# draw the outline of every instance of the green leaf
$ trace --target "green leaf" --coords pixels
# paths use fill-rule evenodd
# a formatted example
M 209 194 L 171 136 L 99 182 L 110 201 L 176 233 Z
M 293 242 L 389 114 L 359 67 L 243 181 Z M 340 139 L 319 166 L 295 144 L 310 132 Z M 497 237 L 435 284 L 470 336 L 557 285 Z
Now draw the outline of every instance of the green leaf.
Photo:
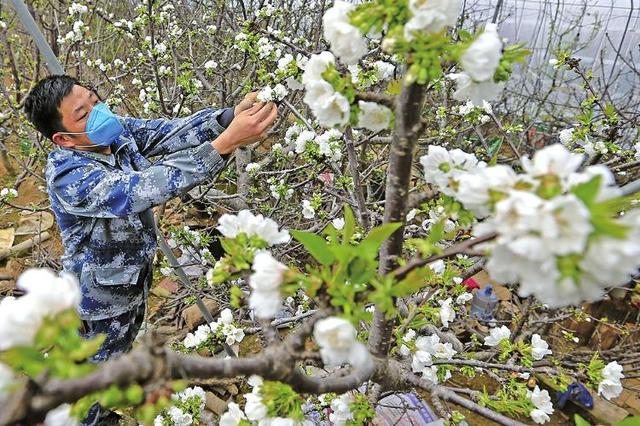
M 491 143 L 488 150 L 488 153 L 491 158 L 491 162 L 495 164 L 495 160 L 497 159 L 497 155 L 503 143 L 504 139 L 502 138 L 495 138 Z
M 589 207 L 595 202 L 598 193 L 600 188 L 602 176 L 595 176 L 590 180 L 584 183 L 577 185 L 570 190 Z
M 591 426 L 591 424 L 586 420 L 578 414 L 575 414 L 574 416 L 574 420 L 575 426 Z
M 615 426 L 639 426 L 640 424 L 640 417 L 636 416 L 632 417 L 630 417 L 623 420 L 615 424 Z M 588 426 L 588 423 L 584 423 L 587 424 Z
M 393 223 L 387 223 L 372 229 L 369 233 L 367 237 L 363 240 L 359 246 L 360 248 L 360 253 L 363 257 L 374 258 L 383 242 L 391 236 L 403 223 L 398 222 Z
M 296 240 L 303 244 L 309 253 L 320 263 L 324 265 L 329 265 L 333 263 L 335 259 L 329 248 L 327 242 L 320 236 L 316 234 L 308 232 L 295 230 L 290 232 Z
M 344 216 L 345 224 L 343 230 L 343 236 L 342 245 L 348 245 L 354 233 L 355 227 L 355 220 L 354 215 L 352 210 L 349 206 L 345 204 L 344 211 Z
M 357 257 L 348 264 L 347 270 L 351 281 L 353 285 L 364 283 L 373 277 L 376 271 L 375 262 L 371 262 L 361 257 Z
M 433 271 L 429 267 L 425 268 L 417 268 L 412 271 L 401 281 L 394 285 L 392 294 L 396 297 L 404 297 L 416 292 L 425 286 L 434 275 Z

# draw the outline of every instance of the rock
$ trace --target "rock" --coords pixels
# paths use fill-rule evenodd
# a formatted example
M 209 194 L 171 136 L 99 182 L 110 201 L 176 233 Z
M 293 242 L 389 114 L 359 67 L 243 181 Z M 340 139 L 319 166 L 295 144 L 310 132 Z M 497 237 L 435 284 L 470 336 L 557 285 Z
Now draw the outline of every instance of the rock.
M 163 288 L 165 289 L 172 294 L 177 292 L 179 288 L 179 286 L 177 282 L 173 280 L 168 277 L 163 278 L 158 285 L 158 286 Z
M 15 228 L 7 228 L 5 229 L 0 229 L 0 252 L 7 252 L 12 248 L 15 237 Z
M 205 394 L 206 398 L 205 405 L 207 409 L 216 414 L 220 416 L 226 411 L 228 406 L 227 402 L 223 400 L 213 393 L 211 392 L 206 392 Z
M 15 232 L 16 235 L 27 235 L 38 234 L 51 228 L 54 222 L 52 213 L 44 212 L 31 213 L 23 214 L 23 217 L 19 220 L 19 225 Z
M 185 323 L 190 330 L 194 329 L 198 325 L 205 322 L 203 316 L 198 307 L 196 303 L 187 308 L 182 312 L 181 317 L 185 322 Z M 215 317 L 215 313 L 216 315 L 219 310 L 219 306 L 215 300 L 209 299 L 205 299 L 204 303 L 210 313 Z
M 613 326 L 606 323 L 602 323 L 598 325 L 595 333 L 592 336 L 590 342 L 591 346 L 596 348 L 599 350 L 607 350 L 612 348 L 618 341 L 620 337 L 618 330 Z

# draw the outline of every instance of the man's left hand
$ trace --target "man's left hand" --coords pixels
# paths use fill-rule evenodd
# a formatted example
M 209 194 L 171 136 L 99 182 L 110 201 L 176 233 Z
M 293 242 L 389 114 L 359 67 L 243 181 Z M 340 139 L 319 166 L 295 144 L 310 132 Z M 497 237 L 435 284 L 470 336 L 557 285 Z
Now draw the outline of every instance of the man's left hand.
M 234 116 L 237 116 L 241 112 L 247 110 L 253 106 L 257 102 L 257 98 L 258 92 L 251 92 L 246 95 L 245 96 L 240 103 L 235 106 L 234 111 Z

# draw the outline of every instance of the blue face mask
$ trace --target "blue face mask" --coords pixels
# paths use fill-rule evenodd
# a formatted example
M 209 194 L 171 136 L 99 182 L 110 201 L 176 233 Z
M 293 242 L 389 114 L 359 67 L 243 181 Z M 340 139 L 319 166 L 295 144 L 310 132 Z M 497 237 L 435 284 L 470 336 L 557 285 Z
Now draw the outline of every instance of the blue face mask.
M 88 118 L 84 132 L 58 132 L 64 134 L 69 134 L 73 135 L 86 134 L 93 144 L 100 147 L 109 146 L 123 133 L 124 129 L 120 122 L 117 118 L 104 103 L 100 102 L 94 106 Z

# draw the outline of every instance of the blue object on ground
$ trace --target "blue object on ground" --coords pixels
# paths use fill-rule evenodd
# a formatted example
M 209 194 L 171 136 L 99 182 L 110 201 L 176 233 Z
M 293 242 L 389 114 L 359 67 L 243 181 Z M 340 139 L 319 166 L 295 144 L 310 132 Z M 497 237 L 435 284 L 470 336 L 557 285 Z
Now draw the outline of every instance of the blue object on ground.
M 571 401 L 585 407 L 590 409 L 593 408 L 593 398 L 588 389 L 582 384 L 578 382 L 573 382 L 575 383 L 570 384 L 565 392 L 557 392 L 558 402 L 558 407 L 563 408 L 569 400 Z
M 476 318 L 484 320 L 492 320 L 494 319 L 493 315 L 498 303 L 498 299 L 494 292 L 491 285 L 488 285 L 483 288 L 475 291 L 471 304 L 471 310 L 470 315 L 472 318 Z

